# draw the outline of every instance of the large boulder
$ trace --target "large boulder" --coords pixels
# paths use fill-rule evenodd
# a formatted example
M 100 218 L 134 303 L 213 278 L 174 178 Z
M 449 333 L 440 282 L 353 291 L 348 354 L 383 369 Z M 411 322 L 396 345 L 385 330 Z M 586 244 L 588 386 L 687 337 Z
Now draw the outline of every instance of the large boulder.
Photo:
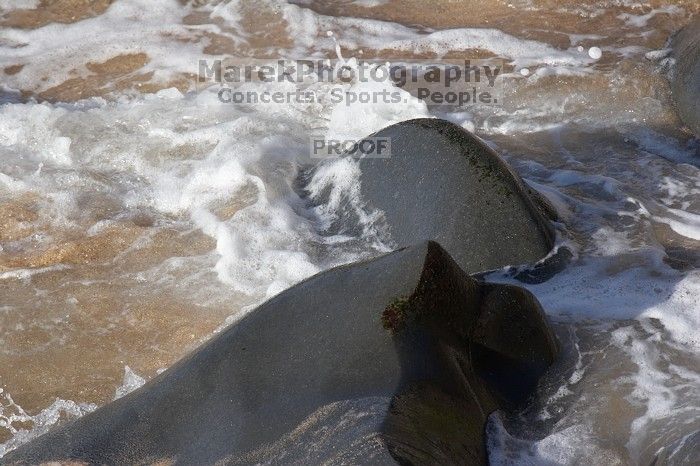
M 70 460 L 95 464 L 141 464 L 172 460 L 180 464 L 247 464 L 260 462 L 306 464 L 341 461 L 383 464 L 485 464 L 484 428 L 487 417 L 494 409 L 515 407 L 532 393 L 538 378 L 554 359 L 558 348 L 538 302 L 528 291 L 508 285 L 485 284 L 468 276 L 436 242 L 425 242 L 365 262 L 339 267 L 317 275 L 276 296 L 138 390 L 82 418 L 62 426 L 7 455 L 3 462 L 25 464 Z
M 693 21 L 678 33 L 672 41 L 672 55 L 675 60 L 675 64 L 672 74 L 671 86 L 678 114 L 686 125 L 700 138 L 700 17 L 696 17 Z
M 453 123 L 438 119 L 415 119 L 389 126 L 370 136 L 368 140 L 388 139 L 390 143 L 390 156 L 374 158 L 375 152 L 355 159 L 360 171 L 359 194 L 367 212 L 380 212 L 379 229 L 388 232 L 395 245 L 399 247 L 433 239 L 441 244 L 465 271 L 472 273 L 499 268 L 510 265 L 533 264 L 547 255 L 553 247 L 554 231 L 549 219 L 554 213 L 539 195 L 525 184 L 500 156 L 479 138 Z M 328 177 L 329 166 L 346 163 L 345 159 L 325 162 L 313 168 L 304 183 L 318 205 L 328 204 L 329 196 L 335 195 L 332 185 L 321 191 L 323 183 L 319 178 Z

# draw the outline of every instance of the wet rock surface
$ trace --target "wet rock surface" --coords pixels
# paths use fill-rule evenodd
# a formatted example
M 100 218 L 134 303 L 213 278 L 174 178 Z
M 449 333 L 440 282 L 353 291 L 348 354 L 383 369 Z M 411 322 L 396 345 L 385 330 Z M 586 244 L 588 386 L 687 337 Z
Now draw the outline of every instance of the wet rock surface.
M 683 121 L 696 135 L 700 137 L 700 17 L 696 17 L 693 21 L 678 33 L 672 41 L 673 50 L 672 54 L 675 59 L 675 65 L 671 84 L 674 98 L 679 115 Z
M 508 285 L 485 284 L 472 278 L 436 242 L 424 242 L 368 261 L 335 268 L 310 278 L 268 301 L 186 358 L 133 393 L 45 435 L 4 457 L 5 464 L 26 464 L 57 460 L 112 464 L 166 461 L 189 464 L 272 462 L 345 460 L 409 464 L 485 464 L 484 425 L 493 409 L 515 407 L 530 395 L 539 377 L 556 357 L 557 344 L 537 301 L 528 291 Z
M 471 273 L 499 268 L 510 265 L 532 264 L 545 257 L 553 248 L 554 232 L 549 218 L 555 214 L 537 192 L 527 186 L 498 154 L 477 137 L 451 122 L 438 119 L 415 119 L 389 126 L 370 136 L 372 140 L 389 140 L 390 155 L 369 153 L 359 158 L 360 178 L 360 194 L 367 210 L 381 212 L 381 229 L 386 230 L 398 247 L 405 246 L 426 240 L 434 240 L 440 243 L 466 272 Z M 316 202 L 327 202 L 327 197 L 321 196 Z

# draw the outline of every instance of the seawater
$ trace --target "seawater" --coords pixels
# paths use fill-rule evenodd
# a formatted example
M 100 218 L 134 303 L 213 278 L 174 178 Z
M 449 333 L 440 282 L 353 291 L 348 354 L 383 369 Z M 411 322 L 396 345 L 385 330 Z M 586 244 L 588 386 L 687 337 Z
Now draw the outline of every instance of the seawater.
M 316 173 L 305 189 L 311 197 L 324 193 L 325 204 L 311 207 L 298 190 L 299 165 L 308 155 L 308 137 L 320 134 L 329 139 L 358 139 L 395 122 L 418 117 L 446 118 L 479 135 L 506 158 L 527 183 L 545 195 L 559 214 L 557 247 L 567 247 L 574 255 L 568 268 L 541 284 L 521 284 L 509 269 L 489 273 L 487 280 L 525 285 L 540 299 L 562 342 L 562 358 L 543 381 L 535 401 L 514 416 L 493 415 L 489 424 L 489 453 L 492 464 L 648 464 L 659 449 L 700 429 L 700 271 L 700 146 L 675 117 L 665 75 L 673 71 L 666 42 L 700 7 L 693 1 L 452 1 L 168 1 L 123 0 L 42 8 L 37 1 L 12 0 L 0 4 L 0 380 L 0 456 L 66 419 L 84 414 L 137 387 L 269 297 L 322 270 L 391 250 L 391 234 L 373 228 L 377 213 L 366 211 L 359 196 L 359 171 L 353 163 L 340 162 Z M 402 92 L 402 103 L 351 104 L 323 101 L 265 105 L 221 104 L 215 87 L 194 85 L 199 60 L 232 56 L 266 58 L 421 59 L 502 57 L 509 65 L 504 104 L 451 111 L 436 109 L 387 83 L 309 81 L 306 89 L 322 94 L 334 89 Z M 289 92 L 295 87 L 280 82 L 247 84 L 247 91 Z

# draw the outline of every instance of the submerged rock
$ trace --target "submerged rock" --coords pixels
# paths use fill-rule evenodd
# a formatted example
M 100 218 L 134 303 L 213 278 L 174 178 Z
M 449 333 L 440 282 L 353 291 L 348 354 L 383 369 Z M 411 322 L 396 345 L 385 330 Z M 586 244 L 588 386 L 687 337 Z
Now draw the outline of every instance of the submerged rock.
M 312 464 L 328 461 L 416 464 L 482 464 L 486 462 L 484 429 L 488 414 L 498 408 L 511 408 L 526 399 L 557 353 L 556 341 L 535 298 L 525 290 L 507 285 L 485 284 L 468 276 L 436 242 L 425 242 L 361 263 L 340 267 L 316 275 L 273 298 L 135 392 L 39 438 L 4 457 L 4 462 L 24 464 L 60 460 L 113 464 L 174 461 L 180 464 L 249 464 L 258 462 Z
M 526 185 L 499 155 L 478 138 L 455 124 L 440 119 L 417 119 L 399 123 L 381 130 L 368 138 L 387 138 L 390 143 L 390 154 L 385 158 L 365 157 L 358 160 L 360 175 L 359 193 L 366 211 L 380 212 L 380 229 L 388 233 L 395 246 L 405 246 L 427 240 L 434 240 L 440 243 L 466 272 L 471 273 L 499 268 L 509 265 L 532 264 L 545 257 L 553 247 L 554 231 L 547 217 L 554 216 L 553 212 L 537 193 Z M 318 191 L 319 178 L 327 175 L 329 163 L 315 167 L 306 183 L 307 191 Z M 315 194 L 314 201 L 319 205 L 327 202 L 335 193 L 328 189 Z
M 700 137 L 700 17 L 699 16 L 676 35 L 672 42 L 673 52 L 672 52 L 675 63 L 671 85 L 677 110 L 684 123 L 694 132 L 696 136 Z

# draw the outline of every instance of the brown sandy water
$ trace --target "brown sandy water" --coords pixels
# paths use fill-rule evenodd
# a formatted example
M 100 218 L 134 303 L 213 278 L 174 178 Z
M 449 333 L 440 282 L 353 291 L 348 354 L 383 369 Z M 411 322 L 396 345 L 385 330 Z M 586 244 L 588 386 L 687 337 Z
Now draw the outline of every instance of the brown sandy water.
M 194 81 L 198 58 L 255 57 L 335 57 L 335 39 L 344 57 L 417 58 L 501 56 L 496 50 L 511 40 L 520 45 L 508 60 L 529 56 L 534 44 L 581 61 L 573 65 L 550 65 L 545 57 L 511 65 L 515 72 L 526 66 L 530 76 L 510 76 L 503 107 L 432 114 L 459 122 L 495 145 L 524 177 L 551 198 L 562 218 L 561 239 L 576 252 L 571 271 L 532 288 L 556 323 L 566 355 L 542 387 L 543 406 L 532 406 L 518 419 L 505 420 L 510 437 L 500 432 L 493 459 L 497 465 L 505 451 L 520 463 L 576 464 L 591 459 L 612 464 L 647 464 L 660 447 L 698 428 L 698 345 L 697 336 L 700 247 L 698 147 L 674 114 L 663 64 L 644 53 L 665 48 L 668 37 L 700 10 L 696 1 L 392 1 L 369 7 L 353 1 L 313 1 L 295 5 L 279 1 L 203 2 L 63 1 L 6 6 L 0 12 L 0 91 L 0 430 L 0 442 L 10 449 L 61 419 L 109 402 L 124 382 L 125 365 L 147 380 L 197 346 L 228 320 L 313 272 L 377 252 L 366 238 L 335 244 L 322 241 L 318 225 L 297 214 L 289 193 L 302 134 L 336 124 L 332 107 L 313 105 L 277 109 L 217 106 L 202 100 Z M 457 28 L 487 28 L 503 31 L 502 42 L 475 46 L 438 32 Z M 368 110 L 385 124 L 418 115 L 413 108 Z M 50 408 L 56 399 L 75 401 L 82 409 Z M 603 49 L 600 60 L 587 60 L 591 46 Z M 506 274 L 491 279 L 510 281 Z

